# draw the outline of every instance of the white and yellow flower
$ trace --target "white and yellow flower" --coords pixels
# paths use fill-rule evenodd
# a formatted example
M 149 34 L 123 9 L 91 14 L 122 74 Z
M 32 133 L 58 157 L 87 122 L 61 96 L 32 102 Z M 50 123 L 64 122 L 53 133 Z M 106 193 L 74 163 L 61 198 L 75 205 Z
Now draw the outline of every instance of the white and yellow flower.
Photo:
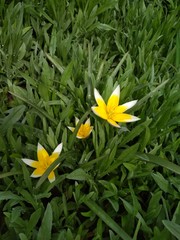
M 83 139 L 88 137 L 92 131 L 93 130 L 93 126 L 91 126 L 90 119 L 89 117 L 83 125 L 82 123 L 78 130 L 76 137 L 80 139 Z M 77 125 L 79 121 L 79 120 L 76 116 L 75 119 L 75 123 L 76 127 Z M 68 125 L 69 130 L 70 129 L 73 133 L 75 129 L 75 127 L 70 127 Z
M 39 142 L 38 144 L 37 151 L 37 155 L 38 161 L 36 161 L 29 159 L 23 158 L 22 161 L 28 165 L 36 169 L 34 171 L 31 175 L 31 177 L 37 178 L 42 176 L 46 170 L 59 156 L 62 150 L 62 143 L 57 146 L 51 155 L 49 155 L 42 145 Z M 48 176 L 49 182 L 51 182 L 55 181 L 55 177 L 54 168 Z M 58 164 L 55 168 L 56 168 L 60 165 Z
M 116 123 L 125 122 L 132 122 L 140 120 L 140 118 L 134 116 L 129 114 L 123 113 L 127 110 L 133 107 L 137 102 L 137 100 L 131 101 L 121 105 L 119 105 L 120 91 L 120 86 L 118 85 L 109 98 L 107 104 L 104 101 L 102 97 L 97 90 L 98 89 L 94 89 L 94 96 L 98 106 L 93 106 L 92 109 L 95 114 L 100 117 L 106 120 L 112 125 L 119 128 L 120 126 Z

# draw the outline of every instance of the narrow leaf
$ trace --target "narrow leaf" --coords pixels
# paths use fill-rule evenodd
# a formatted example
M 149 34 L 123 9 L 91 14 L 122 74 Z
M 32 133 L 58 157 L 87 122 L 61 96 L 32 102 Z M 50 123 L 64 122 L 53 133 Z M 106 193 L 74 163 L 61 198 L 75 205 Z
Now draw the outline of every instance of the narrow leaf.
M 156 164 L 166 168 L 180 175 L 180 166 L 177 165 L 160 157 L 159 156 L 155 156 L 150 154 L 145 154 L 137 153 L 136 156 L 140 158 L 142 160 L 147 162 Z
M 90 174 L 89 176 L 83 169 L 79 168 L 80 169 L 77 169 L 72 172 L 65 177 L 72 180 L 77 180 L 81 181 L 86 180 L 90 178 Z
M 89 199 L 90 200 L 86 200 L 85 198 L 84 202 L 100 219 L 105 222 L 106 225 L 110 227 L 113 231 L 117 233 L 119 237 L 120 237 L 124 240 L 132 240 L 132 238 L 117 224 L 106 212 L 93 201 Z
M 47 240 L 51 240 L 51 234 L 52 226 L 52 222 L 53 218 L 51 205 L 48 203 L 46 210 L 44 214 L 44 216 L 42 220 L 41 226 L 38 233 L 37 238 L 37 240 L 42 240 L 46 239 Z
M 0 194 L 0 201 L 5 200 L 13 199 L 14 200 L 23 200 L 23 198 L 17 195 L 16 195 L 9 191 L 1 191 Z
M 0 132 L 2 133 L 6 133 L 4 132 L 8 130 L 7 129 L 11 127 L 16 123 L 19 121 L 22 116 L 24 112 L 26 107 L 24 105 L 21 105 L 17 106 L 13 108 L 11 108 L 8 112 L 9 114 L 3 119 L 2 124 L 0 128 Z
M 180 225 L 168 220 L 164 220 L 162 221 L 165 227 L 178 239 L 180 239 Z

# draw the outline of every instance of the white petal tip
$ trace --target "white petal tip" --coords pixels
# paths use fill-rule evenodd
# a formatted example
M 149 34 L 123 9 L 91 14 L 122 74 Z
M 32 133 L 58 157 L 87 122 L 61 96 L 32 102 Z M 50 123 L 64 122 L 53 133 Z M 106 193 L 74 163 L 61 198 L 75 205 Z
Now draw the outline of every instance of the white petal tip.
M 22 161 L 26 164 L 32 167 L 33 163 L 37 161 L 35 161 L 30 159 L 24 158 L 22 158 Z
M 97 107 L 93 106 L 95 107 L 91 107 L 91 109 L 94 113 L 95 114 L 98 116 L 99 116 L 98 112 L 96 110 Z
M 95 87 L 94 89 L 94 95 L 97 93 L 99 93 L 97 89 Z
M 37 178 L 43 176 L 41 175 L 37 175 L 32 173 L 31 176 L 33 178 Z
M 79 120 L 76 116 L 75 118 L 75 125 L 77 125 L 79 121 Z
M 73 132 L 75 128 L 73 127 L 67 126 L 69 130 Z
M 55 148 L 54 153 L 56 153 L 60 154 L 62 150 L 63 143 L 61 143 Z
M 43 149 L 43 147 L 38 141 L 38 150 L 39 150 Z
M 51 179 L 49 179 L 50 184 L 51 183 L 55 181 L 55 178 Z
M 134 100 L 129 102 L 128 102 L 122 105 L 123 106 L 127 107 L 126 108 L 126 110 L 130 109 L 131 108 L 136 104 L 138 100 Z
M 113 92 L 114 94 L 119 95 L 120 91 L 120 85 L 118 85 Z
M 99 100 L 97 99 L 103 100 L 102 97 L 96 88 L 94 90 L 94 96 L 96 100 L 97 101 Z
M 89 124 L 90 125 L 91 124 L 90 119 L 91 118 L 88 118 L 85 123 L 85 124 Z
M 78 139 L 84 139 L 84 137 L 76 136 Z
M 29 162 L 30 159 L 22 158 L 22 161 L 25 163 Z
M 111 96 L 117 96 L 119 99 L 120 93 L 120 86 L 118 85 L 112 93 Z
M 133 122 L 141 120 L 140 118 L 133 116 L 132 117 L 129 121 L 126 122 Z

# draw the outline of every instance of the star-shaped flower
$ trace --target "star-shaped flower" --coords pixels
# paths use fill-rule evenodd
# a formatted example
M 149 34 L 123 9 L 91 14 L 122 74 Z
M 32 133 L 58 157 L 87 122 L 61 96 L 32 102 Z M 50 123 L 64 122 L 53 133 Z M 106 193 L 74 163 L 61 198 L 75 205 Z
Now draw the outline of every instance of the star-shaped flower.
M 22 161 L 28 165 L 34 168 L 36 168 L 32 174 L 31 177 L 37 178 L 42 176 L 46 170 L 59 156 L 62 150 L 62 143 L 58 145 L 50 156 L 40 143 L 38 143 L 37 151 L 37 155 L 38 161 L 36 161 L 29 159 L 23 158 Z M 49 182 L 51 182 L 55 181 L 55 177 L 54 170 L 48 175 Z M 55 167 L 56 168 L 57 168 L 59 164 Z
M 80 128 L 78 130 L 76 137 L 80 139 L 87 138 L 89 136 L 93 129 L 93 126 L 91 126 L 90 119 L 91 118 L 88 118 L 85 123 L 86 124 L 81 124 Z M 75 119 L 75 123 L 76 127 L 77 125 L 79 121 L 79 120 L 76 116 Z M 75 127 L 70 127 L 68 125 L 69 130 L 70 129 L 73 133 L 75 129 Z
M 120 126 L 116 123 L 119 122 L 133 122 L 141 119 L 139 118 L 129 114 L 123 113 L 127 110 L 131 108 L 136 104 L 137 100 L 131 101 L 126 103 L 122 105 L 119 105 L 120 91 L 120 86 L 118 85 L 109 98 L 107 104 L 107 106 L 102 97 L 97 90 L 98 89 L 94 89 L 94 96 L 98 106 L 93 106 L 92 109 L 95 114 L 100 117 L 106 120 L 112 125 L 119 128 Z

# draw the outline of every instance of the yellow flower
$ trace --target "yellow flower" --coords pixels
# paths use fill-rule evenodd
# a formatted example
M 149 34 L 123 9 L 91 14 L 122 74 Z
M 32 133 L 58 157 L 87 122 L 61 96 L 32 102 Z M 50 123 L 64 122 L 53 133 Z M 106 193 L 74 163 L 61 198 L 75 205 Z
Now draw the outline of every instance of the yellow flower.
M 120 126 L 116 123 L 119 122 L 133 122 L 139 120 L 141 120 L 137 117 L 133 116 L 129 114 L 125 114 L 124 112 L 129 109 L 133 107 L 136 104 L 137 100 L 131 101 L 126 103 L 122 105 L 119 105 L 120 91 L 120 86 L 118 85 L 109 98 L 107 104 L 107 106 L 102 97 L 97 90 L 98 89 L 94 89 L 94 93 L 95 99 L 98 105 L 99 106 L 93 106 L 92 109 L 95 114 L 100 117 L 106 120 L 112 125 L 119 128 Z
M 90 118 L 88 118 L 86 122 L 84 123 L 86 124 L 81 124 L 81 125 L 77 133 L 76 137 L 80 139 L 87 138 L 90 134 L 91 133 L 93 128 L 90 124 L 91 124 L 90 122 Z M 79 121 L 79 119 L 75 117 L 75 123 L 76 127 Z M 70 127 L 68 125 L 69 130 L 70 129 L 73 133 L 75 129 L 75 127 Z
M 37 178 L 38 177 L 42 176 L 46 170 L 59 156 L 62 150 L 62 143 L 58 145 L 50 156 L 40 143 L 38 143 L 37 151 L 37 155 L 38 161 L 36 161 L 29 159 L 23 158 L 22 161 L 28 165 L 34 168 L 36 168 L 32 174 L 31 177 Z M 54 171 L 50 171 L 52 172 L 48 175 L 49 182 L 51 182 L 55 181 L 55 176 Z M 55 167 L 57 168 L 59 164 Z

